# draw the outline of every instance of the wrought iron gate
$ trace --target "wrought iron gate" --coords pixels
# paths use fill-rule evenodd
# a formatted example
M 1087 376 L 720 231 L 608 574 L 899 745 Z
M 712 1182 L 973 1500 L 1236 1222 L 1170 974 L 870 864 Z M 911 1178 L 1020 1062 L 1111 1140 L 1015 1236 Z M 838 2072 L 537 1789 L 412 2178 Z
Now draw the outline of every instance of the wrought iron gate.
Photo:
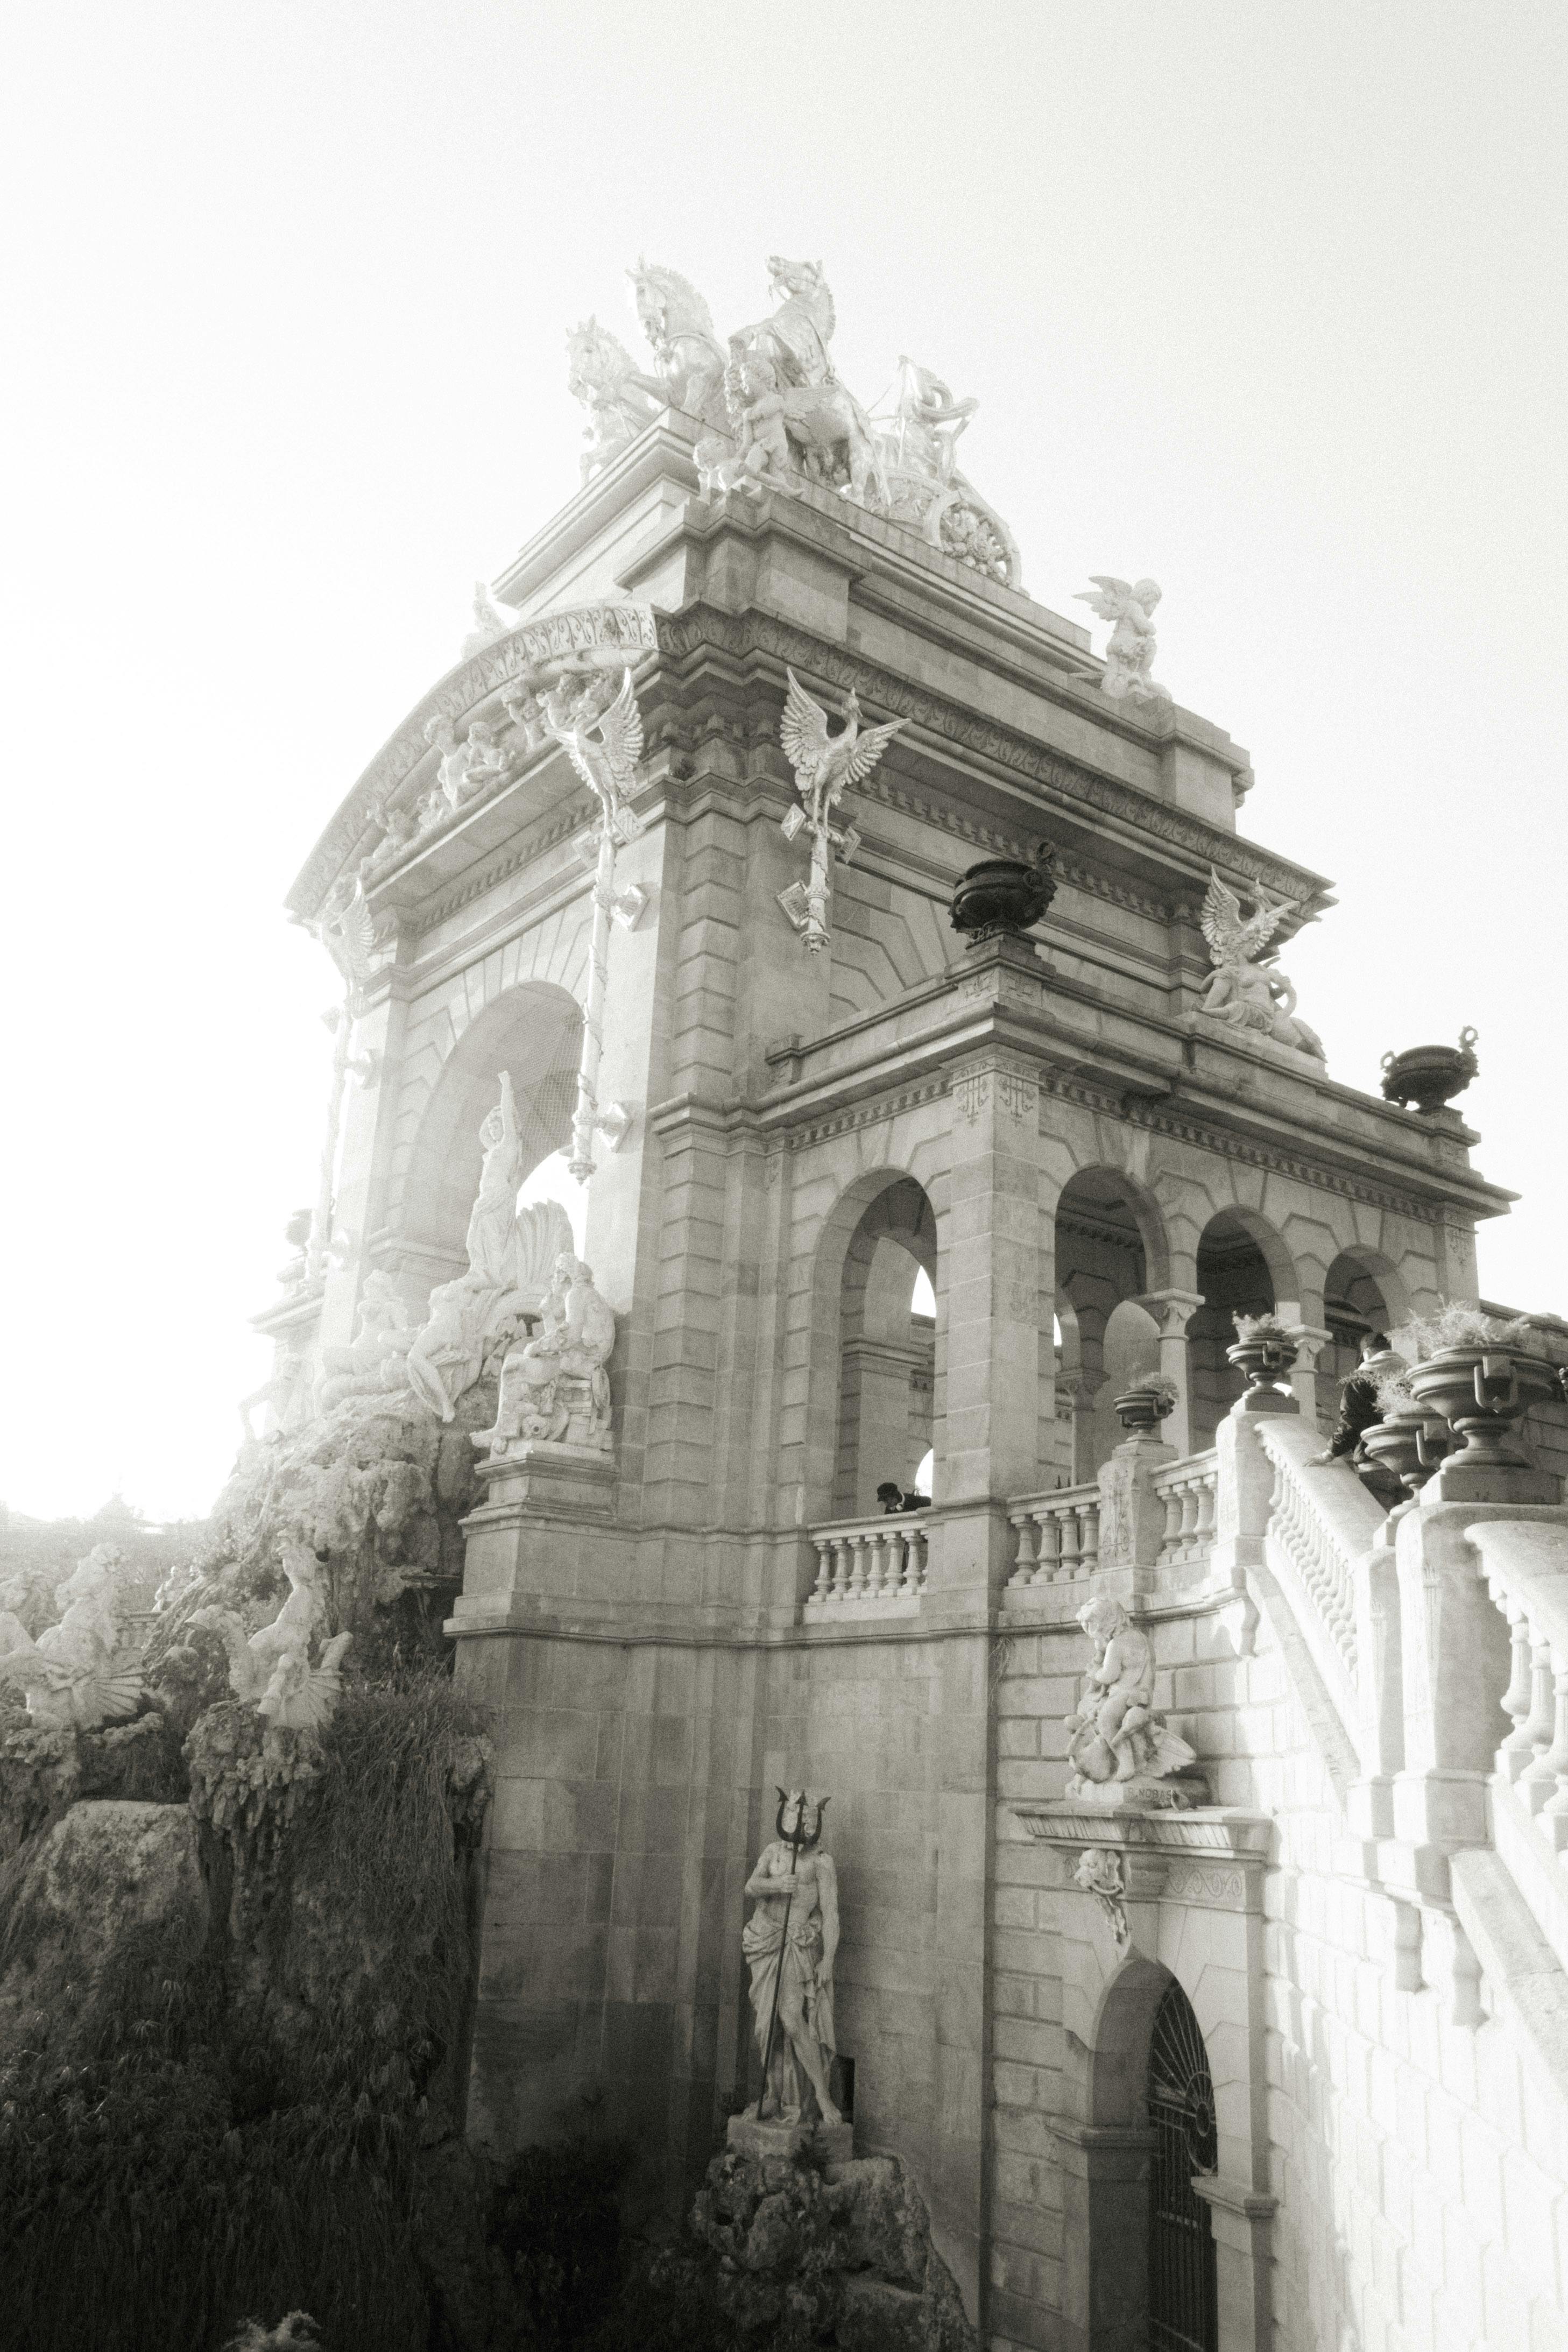
M 1213 2088 L 1202 2033 L 1187 1997 L 1173 1979 L 1156 2014 L 1149 2062 L 1148 2108 L 1156 2138 L 1151 2189 L 1149 2282 L 1151 2352 L 1217 2352 L 1215 2259 L 1208 2208 L 1191 2189 L 1192 2175 L 1215 2169 L 1217 2153 Z

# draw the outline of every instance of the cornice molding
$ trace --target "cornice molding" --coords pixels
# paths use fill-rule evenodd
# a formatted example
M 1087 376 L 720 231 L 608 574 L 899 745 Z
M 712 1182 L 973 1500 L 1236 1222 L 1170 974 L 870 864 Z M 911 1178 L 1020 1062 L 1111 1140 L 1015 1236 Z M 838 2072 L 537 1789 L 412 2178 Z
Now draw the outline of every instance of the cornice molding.
M 1300 901 L 1321 901 L 1330 887 L 1326 879 L 1131 786 L 1100 774 L 1066 755 L 925 687 L 918 686 L 863 655 L 829 644 L 792 624 L 753 609 L 737 616 L 699 602 L 674 614 L 655 614 L 660 655 L 675 662 L 708 647 L 739 659 L 760 651 L 793 667 L 808 667 L 842 692 L 853 688 L 864 698 L 963 750 L 1187 853 L 1202 863 Z M 929 819 L 928 805 L 885 777 L 857 788 Z M 1005 836 L 956 815 L 951 829 L 980 846 L 1001 846 Z

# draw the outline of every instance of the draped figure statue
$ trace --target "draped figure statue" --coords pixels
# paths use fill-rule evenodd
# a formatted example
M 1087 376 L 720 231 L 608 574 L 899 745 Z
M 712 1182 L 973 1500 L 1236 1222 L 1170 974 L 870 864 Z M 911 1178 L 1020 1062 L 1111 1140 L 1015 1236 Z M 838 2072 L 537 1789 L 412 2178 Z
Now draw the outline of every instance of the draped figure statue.
M 828 2069 L 836 2051 L 832 1973 L 839 1933 L 837 1874 L 832 1856 L 820 1849 L 823 1803 L 813 1804 L 804 1790 L 780 1791 L 776 1840 L 766 1845 L 743 1891 L 757 1904 L 742 1934 L 758 2051 L 764 2071 L 762 2107 L 789 2124 L 801 2121 L 808 2092 L 814 2094 L 823 2122 L 837 2126 L 843 2121 L 829 2089 Z

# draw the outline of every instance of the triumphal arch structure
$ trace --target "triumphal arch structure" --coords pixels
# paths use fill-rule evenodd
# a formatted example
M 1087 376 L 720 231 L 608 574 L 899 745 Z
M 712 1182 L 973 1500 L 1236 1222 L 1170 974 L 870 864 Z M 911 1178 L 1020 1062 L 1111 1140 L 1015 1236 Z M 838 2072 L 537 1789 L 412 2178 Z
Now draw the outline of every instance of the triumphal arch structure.
M 1425 1618 L 1388 1664 L 1405 1559 L 1373 1546 L 1384 1515 L 1346 1466 L 1309 1473 L 1361 1336 L 1476 1291 L 1474 1229 L 1510 1198 L 1474 1171 L 1460 1115 L 1384 1099 L 1367 1066 L 1331 1072 L 1276 957 L 1332 903 L 1327 881 L 1256 839 L 1248 755 L 1158 681 L 1153 583 L 1102 577 L 1084 597 L 1110 640 L 1030 596 L 1009 528 L 961 468 L 973 404 L 907 361 L 889 415 L 869 416 L 833 368 L 831 296 L 815 266 L 773 262 L 767 316 L 725 339 L 677 272 L 636 273 L 646 360 L 593 320 L 572 337 L 573 384 L 590 419 L 582 487 L 480 597 L 468 642 L 342 802 L 289 897 L 346 975 L 329 1152 L 310 1237 L 277 1307 L 277 1412 L 300 1412 L 321 1349 L 353 1342 L 371 1282 L 417 1322 L 439 1292 L 447 1340 L 425 1351 L 437 1399 L 500 1372 L 474 1433 L 485 1483 L 450 1629 L 498 1727 L 470 2128 L 499 2147 L 556 2134 L 591 2086 L 671 2179 L 700 2168 L 751 2065 L 741 1894 L 782 1787 L 825 1791 L 841 1899 L 836 2026 L 858 2147 L 894 2148 L 919 2178 L 971 2319 L 995 2346 L 1141 2344 L 1159 2276 L 1163 2196 L 1204 2241 L 1211 2331 L 1225 2347 L 1340 2341 L 1333 2315 L 1382 2293 L 1403 2208 L 1388 2180 L 1352 2214 L 1332 2151 L 1403 2145 L 1365 2078 L 1365 2052 L 1403 2049 L 1433 2113 L 1475 2106 L 1473 2047 L 1510 2012 L 1458 1881 L 1455 1790 L 1474 1811 L 1500 1724 L 1449 1735 L 1410 1721 L 1413 1655 L 1452 1638 Z M 1184 1801 L 1097 1813 L 1070 1755 L 1091 1594 L 1119 1601 L 1146 1648 L 1163 1724 L 1197 1757 Z M 547 1312 L 496 1339 L 468 1241 L 503 1073 L 516 1176 L 563 1152 L 585 1187 L 586 1234 Z M 1265 1411 L 1241 1411 L 1236 1315 L 1287 1325 L 1295 1351 Z M 1435 2140 L 1398 2158 L 1420 2194 L 1464 2202 Z M 1463 1607 L 1488 1657 L 1510 1633 L 1472 1573 Z M 877 1487 L 913 1488 L 930 1454 L 929 1506 L 882 1515 Z M 1113 1401 L 1150 1380 L 1169 1384 L 1140 1427 Z M 1377 1976 L 1370 2022 L 1334 1972 Z

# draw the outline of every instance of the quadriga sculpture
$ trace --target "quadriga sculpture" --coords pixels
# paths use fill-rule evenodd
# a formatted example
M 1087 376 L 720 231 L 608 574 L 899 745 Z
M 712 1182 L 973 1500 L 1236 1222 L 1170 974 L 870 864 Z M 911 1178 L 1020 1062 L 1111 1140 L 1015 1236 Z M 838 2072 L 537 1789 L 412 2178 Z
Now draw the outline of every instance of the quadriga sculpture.
M 64 1606 L 62 1616 L 34 1641 L 13 1612 L 0 1611 L 0 1677 L 21 1686 L 29 1717 L 39 1727 L 89 1730 L 137 1715 L 145 1690 L 136 1652 L 128 1645 L 118 1591 L 121 1555 L 114 1545 L 96 1546 L 58 1591 Z
M 309 1647 L 326 1610 L 316 1554 L 297 1537 L 286 1533 L 279 1538 L 278 1552 L 291 1589 L 276 1619 L 247 1637 L 242 1622 L 233 1610 L 213 1604 L 194 1612 L 190 1622 L 218 1633 L 227 1650 L 231 1687 L 237 1699 L 256 1705 L 260 1713 L 279 1727 L 319 1729 L 330 1719 L 342 1691 L 341 1663 L 353 1637 L 344 1632 L 325 1642 L 317 1664 L 310 1664 Z

